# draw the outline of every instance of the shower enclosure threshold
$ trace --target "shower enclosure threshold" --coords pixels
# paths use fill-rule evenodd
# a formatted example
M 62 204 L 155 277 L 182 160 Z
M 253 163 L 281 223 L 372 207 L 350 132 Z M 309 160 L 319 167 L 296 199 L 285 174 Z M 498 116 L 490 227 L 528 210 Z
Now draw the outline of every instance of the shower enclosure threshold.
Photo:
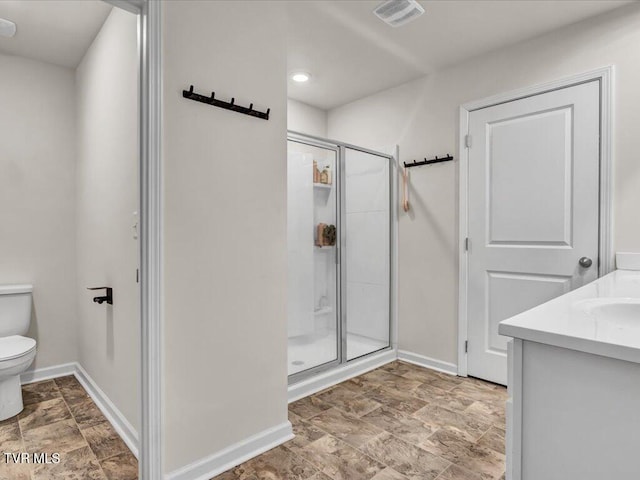
M 288 403 L 292 402 L 313 394 L 337 384 L 363 374 L 393 361 L 397 360 L 397 350 L 387 346 L 386 349 L 352 360 L 347 363 L 338 365 L 335 367 L 312 376 L 308 378 L 289 385 L 288 390 Z

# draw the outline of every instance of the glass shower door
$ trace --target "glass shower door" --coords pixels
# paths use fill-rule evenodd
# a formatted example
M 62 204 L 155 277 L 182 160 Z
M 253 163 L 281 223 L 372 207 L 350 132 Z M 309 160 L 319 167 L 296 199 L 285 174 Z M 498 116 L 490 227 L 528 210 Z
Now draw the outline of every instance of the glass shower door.
M 345 146 L 343 172 L 343 240 L 346 246 L 342 258 L 343 308 L 346 327 L 346 336 L 344 340 L 347 361 L 390 347 L 390 308 L 391 220 L 390 199 L 391 163 L 390 158 Z
M 306 371 L 325 365 L 339 362 L 340 354 L 339 342 L 340 328 L 338 320 L 339 286 L 336 244 L 338 240 L 338 201 L 336 175 L 338 149 L 289 140 L 288 145 L 288 289 L 288 374 L 300 377 Z

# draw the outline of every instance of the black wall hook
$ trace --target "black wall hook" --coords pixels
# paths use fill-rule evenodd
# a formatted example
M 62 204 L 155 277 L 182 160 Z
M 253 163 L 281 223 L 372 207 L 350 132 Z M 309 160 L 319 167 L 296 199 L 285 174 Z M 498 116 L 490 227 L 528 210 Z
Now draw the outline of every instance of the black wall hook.
M 253 103 L 251 103 L 249 108 L 235 104 L 235 97 L 232 97 L 230 102 L 227 102 L 215 99 L 215 92 L 212 92 L 210 97 L 195 93 L 193 85 L 192 84 L 188 90 L 183 90 L 183 97 L 192 100 L 211 105 L 221 108 L 245 114 L 254 117 L 269 120 L 270 109 L 267 109 L 267 112 L 261 112 L 253 109 Z
M 454 158 L 449 154 L 446 155 L 448 156 L 440 158 L 437 156 L 433 159 L 424 158 L 424 161 L 417 162 L 415 160 L 411 163 L 404 162 L 404 168 L 408 168 L 420 166 L 437 163 L 445 162 L 454 160 Z

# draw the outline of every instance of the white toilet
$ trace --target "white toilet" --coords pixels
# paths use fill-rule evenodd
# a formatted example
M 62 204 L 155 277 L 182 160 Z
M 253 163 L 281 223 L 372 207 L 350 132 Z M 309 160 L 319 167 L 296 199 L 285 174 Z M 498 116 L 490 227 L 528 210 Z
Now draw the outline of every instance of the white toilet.
M 23 409 L 20 375 L 30 366 L 36 355 L 36 340 L 24 336 L 28 330 L 31 318 L 32 300 L 32 285 L 0 285 L 0 421 L 16 415 Z

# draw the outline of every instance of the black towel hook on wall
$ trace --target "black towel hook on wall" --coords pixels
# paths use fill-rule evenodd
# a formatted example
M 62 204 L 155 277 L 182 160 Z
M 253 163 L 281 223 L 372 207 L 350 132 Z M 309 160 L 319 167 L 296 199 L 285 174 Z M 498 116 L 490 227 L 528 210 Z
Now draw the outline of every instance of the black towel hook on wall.
M 215 92 L 212 92 L 210 97 L 205 96 L 194 92 L 194 88 L 192 84 L 188 90 L 183 90 L 183 97 L 192 100 L 211 105 L 221 108 L 233 111 L 269 121 L 270 108 L 265 112 L 258 111 L 253 109 L 253 104 L 252 102 L 248 108 L 235 104 L 235 97 L 232 97 L 230 102 L 227 102 L 215 99 Z
M 417 162 L 415 160 L 411 163 L 404 162 L 404 168 L 408 168 L 443 162 L 455 160 L 449 153 L 446 157 L 441 157 L 435 156 L 435 159 L 430 159 L 424 158 L 424 161 Z

